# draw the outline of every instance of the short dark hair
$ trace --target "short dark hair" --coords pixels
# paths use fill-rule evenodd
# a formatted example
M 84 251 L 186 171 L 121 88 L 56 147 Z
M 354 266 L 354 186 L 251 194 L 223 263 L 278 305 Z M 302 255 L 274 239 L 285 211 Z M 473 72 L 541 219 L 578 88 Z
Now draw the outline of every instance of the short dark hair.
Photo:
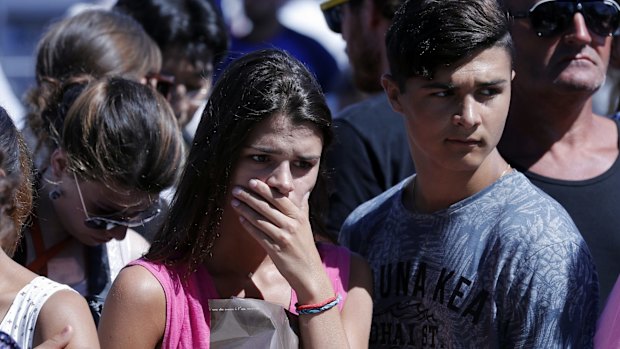
M 503 47 L 512 55 L 513 49 L 512 40 L 509 33 L 509 23 L 507 17 L 496 0 L 408 0 L 397 12 L 386 37 L 387 53 L 391 74 L 402 90 L 406 79 L 415 76 L 431 79 L 438 69 L 449 66 L 484 49 L 496 46 Z
M 113 9 L 126 13 L 138 21 L 157 44 L 164 55 L 168 49 L 177 49 L 195 66 L 207 69 L 213 66 L 226 55 L 229 43 L 227 28 L 219 9 L 211 0 L 118 0 Z M 210 75 L 213 71 L 206 71 Z
M 146 257 L 152 260 L 173 263 L 190 262 L 190 269 L 206 260 L 218 231 L 231 181 L 243 147 L 252 131 L 264 120 L 274 115 L 281 115 L 297 123 L 310 122 L 320 131 L 323 141 L 323 155 L 331 140 L 331 114 L 319 84 L 303 64 L 284 51 L 271 49 L 255 51 L 243 56 L 231 63 L 217 82 L 205 108 L 179 185 L 171 206 L 171 210 L 166 222 L 154 240 L 150 250 Z M 321 161 L 319 177 L 310 197 L 310 219 L 314 233 L 324 233 L 323 220 L 326 208 L 326 194 L 323 161 Z

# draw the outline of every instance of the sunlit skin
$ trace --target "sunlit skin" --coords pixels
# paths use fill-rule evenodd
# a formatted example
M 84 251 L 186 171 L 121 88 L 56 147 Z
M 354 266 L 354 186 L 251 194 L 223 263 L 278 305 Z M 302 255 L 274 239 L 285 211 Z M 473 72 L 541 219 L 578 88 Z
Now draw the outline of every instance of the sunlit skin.
M 99 348 L 95 325 L 85 300 L 78 293 L 62 290 L 50 296 L 36 316 L 36 325 L 32 338 L 32 345 L 37 349 L 72 348 Z M 0 316 L 7 317 L 10 309 L 19 293 L 23 293 L 26 286 L 39 276 L 13 260 L 7 250 L 13 252 L 16 239 L 19 235 L 18 230 L 22 228 L 20 225 L 8 223 L 9 218 L 8 211 L 14 209 L 14 205 L 9 205 L 9 195 L 15 195 L 9 190 L 12 185 L 15 191 L 15 184 L 7 185 L 4 181 L 7 173 L 0 167 L 0 179 L 3 183 L 0 189 L 0 225 L 1 229 L 0 244 L 0 294 Z M 2 321 L 12 322 L 6 318 Z M 23 327 L 19 332 L 26 331 Z
M 510 54 L 503 47 L 494 47 L 481 51 L 470 58 L 452 65 L 456 68 L 439 68 L 432 79 L 413 77 L 407 80 L 403 90 L 399 89 L 398 85 L 389 75 L 384 77 L 383 85 L 395 110 L 404 115 L 413 159 L 416 165 L 415 209 L 431 212 L 448 206 L 483 189 L 495 181 L 508 167 L 497 151 L 496 146 L 502 134 L 509 106 L 513 73 Z M 410 193 L 414 192 L 414 183 L 410 182 Z
M 265 271 L 263 260 L 267 254 L 272 258 L 267 265 L 274 263 L 280 275 L 271 274 L 270 287 L 280 287 L 280 292 L 268 292 L 269 288 L 263 289 L 264 294 L 282 294 L 280 300 L 288 308 L 290 287 L 300 291 L 307 290 L 316 291 L 315 278 L 327 283 L 324 297 L 329 297 L 331 286 L 324 275 L 313 275 L 323 270 L 316 268 L 299 272 L 298 267 L 316 266 L 320 261 L 317 253 L 308 253 L 304 249 L 286 254 L 279 253 L 289 247 L 296 248 L 315 245 L 308 217 L 308 197 L 316 183 L 323 146 L 322 138 L 316 127 L 309 123 L 299 124 L 292 123 L 289 118 L 276 114 L 262 122 L 253 130 L 242 150 L 234 171 L 231 183 L 232 192 L 224 211 L 222 230 L 214 248 L 214 261 L 219 258 L 219 252 L 227 250 L 227 246 L 232 243 L 246 256 L 254 256 L 256 266 L 262 264 Z M 299 284 L 294 284 L 299 275 L 311 276 L 303 280 L 298 280 Z M 299 295 L 301 297 L 321 298 L 321 295 Z M 228 261 L 228 266 L 234 270 L 236 261 Z M 309 259 L 311 262 L 301 263 L 295 258 Z M 257 254 L 256 243 L 261 246 L 258 250 L 263 252 Z M 215 261 L 212 266 L 223 265 Z M 238 263 L 248 263 L 239 259 Z M 245 292 L 238 296 L 248 296 Z
M 515 62 L 515 69 L 518 73 L 515 82 L 515 94 L 520 88 L 534 89 L 544 94 L 552 88 L 567 91 L 586 91 L 593 92 L 600 87 L 604 80 L 610 55 L 612 36 L 601 36 L 588 30 L 584 17 L 581 13 L 576 13 L 573 18 L 573 25 L 560 35 L 552 35 L 548 37 L 538 37 L 529 20 L 523 19 L 515 20 L 512 25 L 511 30 L 518 58 Z M 511 11 L 526 11 L 539 1 L 529 0 L 509 0 L 505 2 Z
M 257 179 L 265 183 L 278 194 L 290 199 L 297 207 L 301 207 L 304 197 L 312 191 L 316 182 L 323 145 L 322 138 L 317 128 L 309 123 L 298 125 L 293 124 L 290 119 L 282 116 L 274 116 L 258 125 L 250 136 L 246 145 L 242 150 L 233 176 L 232 185 L 245 187 L 251 179 Z
M 599 35 L 589 30 L 582 13 L 575 13 L 570 26 L 560 33 L 546 37 L 538 37 L 527 19 L 516 20 L 510 25 L 516 52 L 515 67 L 517 74 L 514 80 L 512 102 L 506 132 L 499 146 L 502 153 L 513 162 L 535 173 L 558 179 L 571 180 L 582 180 L 592 178 L 605 172 L 615 160 L 618 153 L 616 128 L 610 119 L 592 114 L 592 96 L 604 81 L 610 56 L 612 37 Z M 538 1 L 505 0 L 507 8 L 512 11 L 526 11 Z
M 323 148 L 322 132 L 312 123 L 295 123 L 287 116 L 276 114 L 265 119 L 255 126 L 242 146 L 233 164 L 233 170 L 222 218 L 211 253 L 204 263 L 220 298 L 238 297 L 262 299 L 289 309 L 293 289 L 300 304 L 317 303 L 334 296 L 335 291 L 326 273 L 317 249 L 309 219 L 309 195 L 316 185 Z M 104 347 L 154 348 L 159 346 L 166 327 L 166 301 L 164 292 L 157 280 L 142 267 L 133 266 L 122 270 L 109 293 L 123 296 L 108 298 L 99 331 Z M 352 255 L 347 298 L 341 312 L 335 307 L 315 316 L 299 316 L 300 342 L 306 348 L 367 348 L 372 298 L 370 293 L 372 276 L 366 263 L 358 255 Z M 118 336 L 118 332 L 139 322 L 132 314 L 153 320 L 138 324 L 142 336 Z M 136 310 L 127 315 L 127 308 Z
M 88 246 L 95 246 L 116 239 L 120 240 L 124 239 L 127 233 L 127 228 L 122 226 L 109 230 L 90 229 L 83 222 L 87 217 L 78 193 L 78 183 L 89 216 L 100 216 L 120 220 L 124 217 L 131 217 L 147 209 L 157 197 L 135 189 L 124 189 L 98 182 L 77 179 L 68 168 L 66 155 L 63 150 L 58 149 L 53 152 L 50 165 L 44 174 L 43 184 L 36 212 L 40 222 L 46 246 L 51 246 L 71 236 L 81 243 Z M 54 189 L 61 194 L 54 200 L 49 199 L 49 193 Z
M 207 262 L 210 272 L 224 271 L 220 275 L 225 284 L 215 282 L 219 292 L 226 286 L 234 292 L 234 285 L 245 285 L 238 295 L 249 297 L 257 297 L 289 307 L 291 289 L 295 290 L 299 304 L 315 304 L 334 296 L 334 290 L 325 272 L 317 250 L 309 218 L 309 195 L 316 185 L 324 142 L 319 131 L 312 123 L 295 123 L 283 115 L 275 115 L 263 121 L 254 129 L 242 150 L 233 175 L 231 204 L 225 208 L 221 234 L 214 247 L 213 258 Z M 335 307 L 318 317 L 300 316 L 301 340 L 305 347 L 325 347 L 316 338 L 329 329 L 334 337 L 327 341 L 334 347 L 345 348 L 362 348 L 367 346 L 368 323 L 359 320 L 365 318 L 364 311 L 371 309 L 371 298 L 367 291 L 371 278 L 367 267 L 360 268 L 358 257 L 351 258 L 352 270 L 364 270 L 363 283 L 358 283 L 358 276 L 350 275 L 351 288 L 341 313 Z M 246 276 L 234 278 L 242 270 L 247 270 L 248 266 L 252 266 L 249 287 Z M 228 257 L 232 251 L 241 257 L 233 260 Z M 225 297 L 235 294 L 219 293 Z
M 98 216 L 121 220 L 127 216 L 132 216 L 147 209 L 152 202 L 152 198 L 148 194 L 133 190 L 124 190 L 107 187 L 104 183 L 78 180 L 89 217 Z M 63 185 L 63 195 L 53 202 L 55 211 L 65 231 L 85 245 L 94 246 L 107 242 L 113 239 L 123 240 L 127 233 L 127 228 L 123 226 L 118 226 L 110 230 L 91 229 L 85 225 L 84 221 L 87 217 L 80 200 L 76 183 L 72 175 L 64 174 L 63 181 L 68 185 Z

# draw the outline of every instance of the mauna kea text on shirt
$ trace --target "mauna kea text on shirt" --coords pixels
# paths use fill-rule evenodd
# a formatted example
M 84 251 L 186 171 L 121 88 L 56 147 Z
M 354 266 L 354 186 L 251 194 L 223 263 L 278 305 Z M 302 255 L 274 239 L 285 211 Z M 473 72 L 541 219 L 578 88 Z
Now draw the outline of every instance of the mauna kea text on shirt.
M 456 324 L 445 323 L 449 319 L 456 319 L 461 323 L 467 322 L 470 326 L 474 326 L 479 322 L 485 306 L 488 306 L 490 293 L 483 289 L 477 288 L 472 276 L 460 275 L 455 271 L 444 267 L 430 268 L 424 261 L 414 265 L 410 260 L 400 262 L 381 265 L 374 270 L 375 280 L 375 308 L 370 340 L 371 344 L 403 345 L 414 348 L 433 347 L 442 347 L 441 333 Z

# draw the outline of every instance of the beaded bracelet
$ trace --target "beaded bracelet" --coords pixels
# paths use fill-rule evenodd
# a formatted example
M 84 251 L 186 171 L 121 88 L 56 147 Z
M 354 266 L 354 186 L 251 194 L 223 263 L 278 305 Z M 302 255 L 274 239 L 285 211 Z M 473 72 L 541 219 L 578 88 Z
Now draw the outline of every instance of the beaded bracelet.
M 334 296 L 321 303 L 304 305 L 299 305 L 297 302 L 296 307 L 297 313 L 301 315 L 304 314 L 316 314 L 330 309 L 339 304 L 341 300 L 339 293 Z

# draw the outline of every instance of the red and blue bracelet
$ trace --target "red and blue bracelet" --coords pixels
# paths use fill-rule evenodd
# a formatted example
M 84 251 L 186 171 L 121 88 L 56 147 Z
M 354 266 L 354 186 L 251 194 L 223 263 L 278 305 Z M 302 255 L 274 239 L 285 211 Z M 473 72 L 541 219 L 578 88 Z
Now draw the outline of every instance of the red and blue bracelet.
M 341 299 L 340 295 L 336 294 L 335 296 L 328 299 L 320 303 L 315 304 L 301 305 L 298 303 L 295 305 L 297 313 L 301 315 L 306 314 L 315 314 L 323 312 L 332 308 L 340 303 Z

